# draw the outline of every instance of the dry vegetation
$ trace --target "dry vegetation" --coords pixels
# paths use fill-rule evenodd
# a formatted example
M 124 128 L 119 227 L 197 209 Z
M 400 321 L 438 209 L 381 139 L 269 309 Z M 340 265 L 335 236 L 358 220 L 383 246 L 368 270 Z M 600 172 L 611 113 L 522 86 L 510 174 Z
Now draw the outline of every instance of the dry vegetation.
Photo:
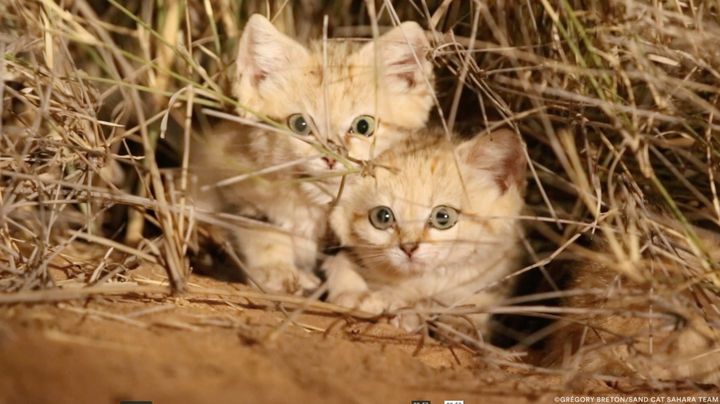
M 404 20 L 420 21 L 432 43 L 439 101 L 432 125 L 444 125 L 468 135 L 482 128 L 514 127 L 524 136 L 531 161 L 526 224 L 530 268 L 548 270 L 578 260 L 608 267 L 624 277 L 592 290 L 559 290 L 524 299 L 523 313 L 552 319 L 565 313 L 606 316 L 624 313 L 624 318 L 665 311 L 696 326 L 710 326 L 708 351 L 716 348 L 719 286 L 717 232 L 720 228 L 719 170 L 720 144 L 720 2 L 708 0 L 603 0 L 377 1 L 372 20 L 364 1 L 271 1 L 189 0 L 185 1 L 3 0 L 0 4 L 0 270 L 0 304 L 43 303 L 102 295 L 213 295 L 216 291 L 188 283 L 192 252 L 196 252 L 205 224 L 236 226 L 247 220 L 192 209 L 185 196 L 193 177 L 183 145 L 218 119 L 207 110 L 232 113 L 237 107 L 229 92 L 235 46 L 247 17 L 255 11 L 269 15 L 282 30 L 300 39 L 322 37 L 324 14 L 329 37 L 370 38 L 374 22 L 386 27 Z M 604 312 L 585 307 L 574 311 L 547 305 L 546 298 L 564 298 L 584 293 L 607 297 L 643 308 L 634 311 L 619 304 Z M 316 300 L 243 291 L 224 294 L 256 301 L 283 303 L 281 310 L 296 308 L 339 314 L 344 311 Z M 166 281 L 134 276 L 134 267 L 152 264 L 165 269 Z M 636 368 L 631 382 L 668 387 Z M 573 362 L 552 372 L 573 372 Z M 518 311 L 517 307 L 505 305 L 498 312 Z M 623 344 L 632 345 L 632 336 L 624 336 Z M 598 372 L 604 380 L 618 380 Z

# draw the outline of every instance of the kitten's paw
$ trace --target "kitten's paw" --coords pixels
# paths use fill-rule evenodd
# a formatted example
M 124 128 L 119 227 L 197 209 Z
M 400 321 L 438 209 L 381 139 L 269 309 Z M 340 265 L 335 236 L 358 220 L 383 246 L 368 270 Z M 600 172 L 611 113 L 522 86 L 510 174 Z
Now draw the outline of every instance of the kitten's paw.
M 403 307 L 403 303 L 397 300 L 385 293 L 364 291 L 365 292 L 346 292 L 339 295 L 332 302 L 341 306 L 362 311 L 371 314 L 379 315 L 385 313 L 390 313 Z M 413 313 L 402 313 L 394 316 L 390 319 L 390 324 L 408 332 L 414 331 L 420 328 L 424 322 L 420 315 Z
M 419 314 L 411 313 L 403 313 L 397 315 L 390 320 L 390 324 L 396 327 L 404 330 L 408 332 L 412 332 L 416 331 L 421 328 L 425 324 L 422 318 Z
M 404 303 L 394 298 L 386 293 L 378 292 L 362 291 L 364 292 L 344 292 L 335 297 L 332 302 L 340 306 L 362 311 L 370 314 L 379 315 L 385 313 L 390 313 L 404 307 Z M 419 314 L 411 313 L 401 313 L 394 316 L 390 319 L 390 324 L 400 329 L 410 332 L 416 331 L 424 324 L 424 320 Z
M 298 280 L 301 291 L 307 293 L 311 293 L 315 291 L 320 285 L 321 281 L 318 277 L 313 274 L 309 272 L 303 271 L 298 271 Z
M 285 264 L 271 264 L 253 268 L 251 272 L 252 280 L 257 283 L 262 290 L 273 293 L 296 293 L 301 290 L 300 277 L 300 273 L 294 266 Z
M 333 303 L 342 306 L 366 312 L 366 313 L 378 315 L 393 309 L 396 305 L 383 294 L 375 292 L 364 291 L 362 292 L 356 292 L 345 292 L 338 295 L 333 301 Z

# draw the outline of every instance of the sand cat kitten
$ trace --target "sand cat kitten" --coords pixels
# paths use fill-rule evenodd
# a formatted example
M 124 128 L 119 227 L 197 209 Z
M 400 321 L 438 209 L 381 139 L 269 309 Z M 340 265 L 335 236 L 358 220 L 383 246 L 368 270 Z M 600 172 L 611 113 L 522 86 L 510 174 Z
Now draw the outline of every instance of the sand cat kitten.
M 523 205 L 524 175 L 526 167 L 524 144 L 516 134 L 507 129 L 480 136 L 454 145 L 441 134 L 430 141 L 416 140 L 403 150 L 390 152 L 379 158 L 373 176 L 357 177 L 348 186 L 331 216 L 331 225 L 346 250 L 324 262 L 323 269 L 328 273 L 329 301 L 374 313 L 406 307 L 436 308 L 470 304 L 488 307 L 500 300 L 502 286 L 491 286 L 515 268 L 519 249 L 515 242 L 517 234 L 517 217 Z M 395 323 L 409 330 L 418 325 L 416 316 L 395 317 Z M 484 333 L 488 314 L 478 314 L 472 319 L 476 329 Z
M 234 92 L 243 108 L 238 109 L 238 114 L 258 120 L 261 115 L 280 123 L 282 127 L 226 126 L 207 138 L 194 151 L 199 183 L 212 192 L 199 192 L 201 206 L 261 219 L 273 225 L 238 229 L 232 236 L 252 278 L 265 290 L 294 292 L 301 287 L 313 287 L 311 271 L 315 266 L 318 239 L 325 234 L 329 203 L 337 193 L 340 177 L 356 160 L 367 160 L 405 138 L 406 134 L 424 126 L 433 103 L 432 66 L 426 57 L 430 47 L 423 31 L 415 22 L 405 22 L 374 41 L 361 46 L 351 41 L 328 41 L 324 50 L 322 42 L 305 47 L 275 29 L 269 21 L 260 15 L 253 15 L 248 21 L 239 44 Z M 263 176 L 254 176 L 228 186 L 211 186 L 219 181 L 265 169 Z

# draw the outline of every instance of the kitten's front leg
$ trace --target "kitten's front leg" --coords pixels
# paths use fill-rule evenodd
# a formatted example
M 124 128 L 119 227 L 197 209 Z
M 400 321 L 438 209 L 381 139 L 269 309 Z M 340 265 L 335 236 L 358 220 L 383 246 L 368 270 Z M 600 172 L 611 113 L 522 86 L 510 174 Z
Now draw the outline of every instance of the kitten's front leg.
M 361 296 L 368 294 L 369 292 L 368 286 L 364 279 L 356 272 L 356 265 L 345 252 L 341 252 L 336 255 L 326 258 L 321 266 L 321 270 L 326 274 L 328 290 L 328 301 L 346 307 L 353 308 L 357 308 L 361 300 Z
M 294 260 L 294 249 L 292 236 L 279 230 L 268 228 L 243 228 L 234 232 L 235 244 L 243 255 L 248 274 L 252 281 L 257 283 L 259 287 L 268 292 L 282 292 L 295 293 L 305 289 L 312 289 L 318 285 L 313 280 L 312 275 L 303 273 L 297 269 Z
M 342 252 L 334 256 L 327 258 L 322 265 L 322 270 L 327 274 L 328 290 L 328 301 L 341 306 L 359 310 L 372 314 L 381 314 L 399 307 L 399 302 L 390 294 L 384 291 L 371 291 L 366 282 L 356 270 L 357 266 L 350 258 L 347 253 Z

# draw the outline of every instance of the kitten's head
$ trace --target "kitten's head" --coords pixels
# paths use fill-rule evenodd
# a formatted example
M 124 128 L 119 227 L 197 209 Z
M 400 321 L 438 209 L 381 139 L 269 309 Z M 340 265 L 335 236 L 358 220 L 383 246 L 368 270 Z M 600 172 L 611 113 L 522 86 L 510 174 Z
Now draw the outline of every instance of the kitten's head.
M 258 140 L 264 152 L 274 154 L 277 161 L 287 161 L 314 156 L 319 156 L 300 167 L 307 172 L 320 174 L 343 168 L 326 155 L 323 159 L 314 145 L 322 144 L 342 155 L 366 161 L 404 139 L 407 132 L 424 126 L 433 102 L 432 67 L 426 56 L 430 48 L 423 30 L 415 22 L 406 22 L 380 37 L 377 42 L 370 42 L 361 46 L 350 41 L 328 41 L 326 49 L 319 43 L 307 48 L 280 32 L 266 19 L 259 15 L 253 15 L 248 21 L 240 41 L 237 62 L 237 75 L 233 91 L 241 104 L 248 109 L 238 111 L 246 115 L 261 114 L 284 124 L 295 137 L 286 133 L 274 134 Z
M 501 130 L 488 135 L 481 135 L 457 145 L 444 140 L 427 145 L 413 151 L 387 154 L 377 162 L 389 168 L 376 167 L 374 177 L 355 178 L 348 186 L 331 217 L 331 225 L 344 246 L 349 246 L 367 268 L 392 276 L 415 275 L 460 264 L 481 264 L 514 245 L 516 219 L 523 205 L 524 176 L 526 165 L 523 141 L 510 130 Z

